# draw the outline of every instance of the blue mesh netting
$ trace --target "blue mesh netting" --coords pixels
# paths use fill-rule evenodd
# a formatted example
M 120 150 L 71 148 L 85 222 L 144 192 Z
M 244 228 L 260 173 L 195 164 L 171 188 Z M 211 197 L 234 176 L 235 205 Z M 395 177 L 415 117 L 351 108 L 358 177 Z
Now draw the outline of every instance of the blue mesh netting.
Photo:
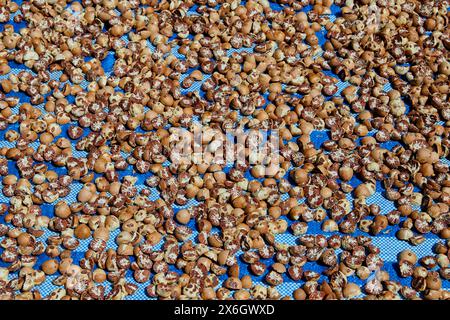
M 380 257 L 385 261 L 383 269 L 389 272 L 391 280 L 398 281 L 404 285 L 410 285 L 411 278 L 399 278 L 396 268 L 397 254 L 404 249 L 409 249 L 416 253 L 419 258 L 432 253 L 432 248 L 440 239 L 432 233 L 425 234 L 426 239 L 421 245 L 413 246 L 406 242 L 400 241 L 394 236 L 399 226 L 389 226 L 384 232 L 372 238 L 372 243 L 381 249 Z M 381 214 L 386 214 L 395 209 L 394 203 L 385 198 L 383 187 L 378 183 L 376 193 L 366 200 L 368 204 L 378 204 L 381 209 Z M 291 295 L 293 291 L 301 286 L 305 281 L 295 282 L 285 274 L 283 277 L 284 283 L 276 287 L 282 295 Z M 139 288 L 134 294 L 126 297 L 126 299 L 149 299 L 145 292 L 145 287 L 151 283 L 151 279 L 143 284 L 139 284 L 134 281 L 131 271 L 128 271 L 126 278 L 128 282 L 136 283 Z M 144 182 L 150 174 L 140 174 L 134 171 L 131 166 L 127 170 L 119 171 L 121 177 L 128 175 L 138 176 L 137 186 L 139 190 L 149 187 L 144 186 Z M 46 296 L 58 287 L 51 283 L 60 273 L 47 277 L 46 281 L 37 287 L 43 296 Z M 91 239 L 80 240 L 80 246 L 72 253 L 75 265 L 83 258 Z M 329 139 L 329 134 L 327 130 L 315 131 L 311 134 L 311 139 L 317 149 L 323 142 Z M 278 242 L 289 244 L 298 244 L 298 238 L 288 228 L 287 232 L 276 236 Z M 248 266 L 238 257 L 241 272 L 241 276 L 251 274 L 254 284 L 265 284 L 263 276 L 257 277 L 250 273 Z M 76 197 L 83 184 L 75 181 L 71 186 L 71 193 L 63 199 L 69 203 L 76 202 Z M 102 62 L 106 77 L 111 74 L 115 59 L 111 51 Z M 321 230 L 319 222 L 309 222 L 307 234 L 323 234 L 328 237 L 336 233 L 325 233 Z M 17 130 L 19 124 L 13 124 L 6 130 L 0 132 L 0 147 L 13 147 L 15 143 L 10 143 L 4 140 L 5 132 L 10 129 Z M 307 262 L 303 269 L 320 272 L 326 268 L 314 262 Z M 10 61 L 11 73 L 16 74 L 22 70 L 29 70 L 26 66 Z M 22 93 L 10 92 L 7 97 L 18 97 L 21 103 L 29 102 L 30 98 Z M 339 79 L 337 95 L 350 84 L 342 81 L 330 71 L 324 73 Z M 53 216 L 53 206 L 49 204 L 42 204 L 42 214 L 48 216 Z M 120 230 L 116 230 L 112 233 L 108 242 L 108 248 L 117 248 L 115 239 Z M 183 208 L 187 208 L 198 204 L 197 200 L 191 200 L 184 206 L 173 205 L 175 212 Z M 182 89 L 182 94 L 193 90 L 202 93 L 200 89 L 202 82 L 195 82 L 193 86 L 187 90 Z M 331 9 L 332 13 L 329 18 L 332 22 L 339 14 L 339 7 L 333 5 Z M 194 231 L 190 239 L 195 240 L 198 234 L 194 221 L 192 219 L 188 226 Z M 25 27 L 25 21 L 17 24 L 12 22 L 14 15 L 10 19 L 16 32 Z M 317 34 L 321 46 L 325 41 L 326 31 L 322 29 Z M 62 174 L 66 173 L 66 169 L 47 164 L 50 169 Z M 57 234 L 48 230 L 38 239 L 43 242 L 50 236 Z M 85 157 L 87 153 L 73 148 L 73 155 L 80 158 Z M 16 165 L 10 161 L 9 168 L 11 174 L 19 175 Z M 348 281 L 363 285 L 365 281 L 361 280 L 355 276 L 350 276 Z M 171 53 L 180 59 L 184 59 L 184 56 L 178 53 L 178 48 L 176 45 Z M 150 199 L 155 200 L 159 198 L 159 192 L 153 188 Z M 40 266 L 47 258 L 44 253 L 39 258 L 35 268 Z M 228 50 L 228 55 L 235 51 L 244 51 L 252 52 L 252 48 L 237 49 Z M 283 6 L 275 3 L 270 3 L 273 10 L 282 10 Z M 361 182 L 356 177 L 349 182 L 354 188 Z M 62 136 L 67 137 L 67 129 L 71 124 L 62 126 Z M 9 203 L 9 199 L 0 192 L 0 202 Z M 51 79 L 57 79 L 61 76 L 61 72 L 55 72 L 51 74 Z M 450 289 L 450 282 L 443 280 L 443 288 L 446 290 Z M 382 146 L 390 149 L 397 143 L 389 142 Z M 189 14 L 196 14 L 197 5 L 190 9 Z M 182 75 L 180 81 L 184 80 L 192 70 Z M 85 90 L 89 83 L 84 80 L 81 85 Z M 45 115 L 44 104 L 37 106 Z M 384 89 L 387 92 L 391 90 L 391 85 L 387 84 Z M 368 235 L 358 230 L 353 235 Z M 309 11 L 313 7 L 307 6 L 302 11 Z M 5 223 L 4 216 L 0 216 L 0 223 Z M 290 226 L 293 221 L 284 216 Z M 220 282 L 224 281 L 227 276 L 220 276 Z M 0 268 L 8 265 L 0 261 Z M 446 164 L 450 164 L 449 159 L 442 159 Z M 89 130 L 85 128 L 83 136 L 88 134 Z M 247 173 L 246 178 L 253 179 L 251 175 Z M 175 267 L 171 266 L 171 271 L 178 271 Z M 0 23 L 0 32 L 5 27 Z M 148 46 L 154 50 L 153 46 L 148 41 Z M 122 39 L 128 42 L 126 34 Z M 209 75 L 205 75 L 203 81 L 207 80 Z M 0 75 L 0 80 L 8 77 Z M 220 232 L 215 227 L 212 232 Z M 37 148 L 37 141 L 32 147 Z M 347 200 L 352 200 L 350 193 Z M 18 112 L 18 106 L 13 111 Z M 22 1 L 15 1 L 20 5 Z M 10 277 L 15 277 L 14 272 Z M 377 132 L 373 130 L 372 135 Z M 239 251 L 238 256 L 243 253 Z M 4 250 L 0 248 L 0 253 Z

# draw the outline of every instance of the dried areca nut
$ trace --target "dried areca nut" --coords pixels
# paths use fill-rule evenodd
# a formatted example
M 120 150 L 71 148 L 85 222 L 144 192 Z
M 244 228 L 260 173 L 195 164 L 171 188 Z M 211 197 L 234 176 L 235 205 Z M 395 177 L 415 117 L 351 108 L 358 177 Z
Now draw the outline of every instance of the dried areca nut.
M 428 271 L 425 267 L 419 266 L 414 268 L 414 277 L 419 277 L 426 278 L 427 274 L 428 276 Z
M 397 238 L 401 240 L 410 240 L 414 235 L 413 231 L 409 229 L 403 228 L 402 228 L 398 230 L 396 234 Z
M 314 271 L 308 270 L 309 271 L 305 271 L 304 274 L 303 274 L 306 281 L 310 281 L 315 282 L 319 280 L 320 276 L 320 274 L 319 273 Z
M 61 218 L 65 219 L 69 217 L 71 213 L 71 212 L 70 208 L 66 202 L 62 201 L 59 201 L 55 206 L 55 215 Z
M 354 283 L 347 283 L 344 287 L 342 293 L 343 291 L 343 296 L 346 298 L 353 298 L 358 296 L 362 293 L 361 292 L 360 286 Z
M 354 192 L 355 196 L 358 198 L 365 198 L 369 197 L 373 194 L 374 190 L 373 186 L 370 186 L 372 185 L 365 183 L 367 184 L 361 184 L 357 186 Z
M 56 273 L 58 270 L 59 265 L 57 261 L 53 259 L 49 260 L 47 260 L 42 263 L 41 267 L 43 272 L 48 275 L 52 275 Z
M 375 277 L 368 281 L 364 287 L 365 291 L 369 294 L 377 295 L 381 293 L 383 291 L 383 287 L 381 282 Z
M 337 223 L 336 222 L 336 221 L 329 219 L 330 220 L 325 220 L 322 224 L 322 231 L 327 232 L 332 232 L 339 231 L 339 228 Z
M 367 279 L 370 276 L 371 272 L 366 266 L 359 266 L 361 267 L 357 268 L 356 273 L 359 278 L 363 280 Z
M 297 281 L 301 279 L 303 275 L 303 270 L 301 266 L 297 265 L 293 265 L 289 267 L 287 271 L 288 271 L 289 277 L 293 279 L 295 281 Z
M 301 235 L 306 233 L 308 228 L 308 226 L 306 223 L 302 222 L 296 222 L 290 226 L 292 230 L 294 235 Z
M 407 261 L 413 265 L 416 264 L 417 260 L 417 257 L 415 253 L 410 250 L 406 249 L 408 250 L 403 250 L 398 256 L 398 260 L 401 261 Z
M 148 270 L 135 270 L 133 275 L 136 282 L 141 283 L 147 282 L 150 276 L 150 271 Z
M 401 225 L 395 236 L 416 246 L 424 243 L 430 231 L 443 239 L 450 239 L 447 215 L 450 202 L 449 167 L 439 160 L 448 157 L 449 87 L 450 64 L 445 57 L 450 45 L 446 29 L 448 14 L 444 3 L 378 1 L 382 29 L 373 20 L 371 1 L 280 1 L 284 10 L 275 10 L 265 1 L 251 1 L 241 5 L 236 1 L 199 1 L 198 15 L 185 14 L 193 4 L 176 0 L 140 8 L 137 1 L 124 2 L 113 0 L 69 2 L 70 7 L 51 1 L 0 1 L 0 23 L 6 23 L 0 41 L 0 131 L 4 131 L 6 144 L 0 149 L 0 171 L 6 203 L 0 207 L 1 260 L 9 266 L 0 270 L 0 299 L 39 299 L 39 286 L 47 274 L 62 273 L 52 283 L 63 288 L 53 291 L 47 299 L 117 300 L 133 294 L 140 287 L 126 281 L 126 271 L 131 269 L 137 282 L 148 282 L 153 271 L 152 283 L 146 286 L 147 296 L 164 299 L 285 299 L 276 288 L 286 271 L 295 282 L 304 278 L 306 283 L 292 293 L 297 300 L 351 299 L 360 297 L 362 287 L 346 281 L 353 274 L 364 280 L 365 299 L 436 299 L 449 300 L 450 296 L 440 281 L 450 278 L 448 242 L 435 247 L 435 256 L 418 257 L 407 249 L 398 255 L 399 276 L 412 277 L 411 288 L 390 281 L 377 248 L 368 236 L 351 236 L 357 229 L 377 236 Z M 258 142 L 246 137 L 230 155 L 235 165 L 226 172 L 229 149 L 221 150 L 223 134 L 242 130 L 277 131 L 280 139 L 264 141 L 264 153 L 251 150 L 266 138 L 258 131 Z M 203 133 L 193 160 L 176 150 L 184 139 L 194 136 L 197 121 Z M 397 209 L 385 214 L 379 205 L 367 203 L 378 187 L 378 180 L 385 189 L 385 197 L 396 202 Z M 258 276 L 264 276 L 266 285 L 253 285 L 250 276 L 240 277 L 239 258 Z M 319 282 L 321 273 L 303 270 L 308 261 L 324 263 L 329 281 Z M 93 239 L 76 265 L 70 256 L 92 233 Z M 285 234 L 290 227 L 300 244 L 290 245 L 279 243 L 277 234 Z M 341 231 L 344 235 L 325 236 L 306 234 L 319 221 L 323 232 Z M 329 139 L 317 146 L 317 130 L 330 130 Z M 118 228 L 117 247 L 109 248 L 109 234 Z M 32 269 L 43 252 L 49 257 L 38 271 Z M 328 71 L 351 84 L 342 90 Z M 340 18 L 328 19 L 332 6 L 341 7 Z M 78 201 L 69 205 L 64 200 L 76 188 Z M 46 217 L 45 204 L 56 203 L 53 217 Z M 317 33 L 324 26 L 327 36 L 322 45 Z M 39 241 L 46 229 L 59 234 Z M 30 96 L 30 103 L 20 103 L 19 92 Z M 184 272 L 181 276 L 169 272 L 169 264 Z M 170 51 L 175 43 L 184 60 Z M 408 96 L 412 111 L 408 113 L 403 97 Z M 112 282 L 111 291 L 95 283 Z M 10 62 L 26 67 L 16 73 Z M 106 63 L 108 54 L 114 54 L 114 64 Z M 153 201 L 152 193 L 156 187 L 160 197 Z M 218 288 L 219 276 L 224 276 L 223 288 Z M 142 188 L 142 175 L 146 175 L 147 188 Z M 11 273 L 17 272 L 19 277 L 8 282 Z M 301 10 L 307 4 L 313 4 L 308 13 Z M 13 24 L 25 23 L 19 33 Z M 68 139 L 60 136 L 66 125 Z M 353 205 L 345 198 L 353 193 Z M 193 90 L 196 81 L 202 81 L 197 90 Z M 190 238 L 195 227 L 199 236 Z M 255 180 L 247 179 L 247 170 Z
M 104 283 L 102 282 L 106 281 L 106 274 L 104 270 L 102 269 L 95 269 L 93 273 L 93 280 L 97 283 Z
M 425 237 L 422 235 L 416 235 L 418 236 L 414 236 L 410 238 L 409 237 L 409 242 L 413 245 L 419 245 L 425 241 Z
M 182 224 L 187 224 L 191 218 L 191 214 L 190 213 L 188 210 L 182 209 L 183 210 L 179 210 L 176 215 L 177 222 L 181 223 Z
M 406 260 L 401 260 L 398 265 L 400 275 L 403 277 L 411 277 L 414 271 L 414 266 L 410 261 Z
M 411 282 L 411 287 L 415 290 L 419 292 L 424 291 L 425 291 L 426 287 L 427 287 L 427 283 L 425 278 L 421 277 L 414 277 Z
M 423 234 L 430 232 L 431 228 L 431 227 L 428 223 L 428 222 L 423 219 L 416 219 L 414 223 L 414 225 L 417 231 Z
M 407 299 L 412 299 L 416 297 L 417 295 L 417 291 L 407 286 L 403 286 L 400 290 L 401 295 Z
M 242 289 L 242 284 L 240 279 L 236 277 L 230 277 L 226 279 L 224 283 L 224 287 L 233 290 L 238 290 Z
M 78 195 L 78 200 L 83 203 L 88 201 L 91 200 L 91 199 L 93 195 L 90 189 L 85 187 L 82 189 L 81 189 Z
M 302 288 L 300 288 L 296 289 L 293 293 L 293 296 L 295 300 L 305 300 L 307 296 L 305 292 Z
M 274 285 L 275 286 L 280 284 L 283 283 L 283 279 L 281 275 L 277 272 L 273 270 L 266 275 L 265 279 L 270 285 Z
M 326 265 L 329 266 L 333 266 L 337 264 L 337 256 L 334 250 L 332 249 L 327 249 L 322 253 L 321 258 L 322 262 Z
M 448 267 L 444 267 L 446 268 L 441 268 L 439 269 L 439 273 L 442 278 L 446 280 L 449 280 L 450 278 L 450 268 Z
M 429 273 L 426 278 L 426 284 L 428 289 L 433 290 L 440 290 L 442 286 L 442 282 L 441 280 L 438 272 L 432 272 L 434 271 L 430 272 Z
M 91 231 L 89 227 L 85 224 L 81 224 L 77 227 L 75 228 L 74 235 L 79 239 L 86 239 L 90 237 L 91 233 Z
M 109 241 L 110 231 L 108 228 L 104 227 L 99 227 L 94 231 L 93 236 L 93 238 L 96 239 L 102 240 L 105 242 Z
M 449 266 L 450 262 L 450 261 L 449 257 L 443 254 L 438 254 L 436 257 L 437 264 L 442 268 L 445 268 Z
M 397 293 L 399 292 L 401 288 L 401 284 L 399 282 L 395 281 L 385 281 L 384 284 L 387 290 L 393 293 Z
M 77 248 L 79 246 L 80 242 L 75 238 L 68 236 L 64 237 L 64 238 L 62 243 L 63 247 L 69 250 L 73 250 Z
M 429 269 L 433 269 L 437 264 L 436 258 L 432 256 L 425 256 L 420 259 L 420 263 L 426 268 Z

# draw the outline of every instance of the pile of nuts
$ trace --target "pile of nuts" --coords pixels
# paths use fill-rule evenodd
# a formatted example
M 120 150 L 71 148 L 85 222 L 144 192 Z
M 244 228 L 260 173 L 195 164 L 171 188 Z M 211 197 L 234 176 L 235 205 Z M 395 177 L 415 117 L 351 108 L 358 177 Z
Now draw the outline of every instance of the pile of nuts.
M 0 128 L 8 145 L 0 148 L 1 193 L 10 200 L 0 205 L 0 285 L 0 299 L 122 299 L 134 294 L 144 283 L 146 296 L 164 299 L 401 299 L 449 299 L 450 264 L 450 174 L 448 162 L 450 149 L 450 55 L 449 0 L 249 0 L 124 0 L 28 0 L 19 5 L 11 0 L 0 0 Z M 229 171 L 224 163 L 209 161 L 187 164 L 170 162 L 177 136 L 171 128 L 191 128 L 196 116 L 203 127 L 226 131 L 241 126 L 260 130 L 277 129 L 280 133 L 280 169 L 267 175 L 261 166 L 236 161 Z M 409 249 L 399 254 L 396 272 L 409 283 L 397 281 L 385 270 L 373 237 L 395 229 L 397 238 L 415 246 L 434 236 L 436 240 L 435 254 L 419 258 Z M 385 196 L 397 209 L 385 213 L 379 205 L 366 203 L 379 186 Z M 281 294 L 278 289 L 287 275 L 297 286 L 291 297 Z M 311 136 L 315 130 L 328 130 L 329 138 L 316 147 Z M 299 243 L 290 246 L 275 239 L 284 232 L 296 235 Z M 49 279 L 58 288 L 48 295 L 42 295 L 38 286 Z M 89 241 L 89 248 L 78 262 L 73 256 L 82 241 Z M 83 185 L 74 202 L 67 199 L 75 183 Z M 320 223 L 324 234 L 307 233 L 310 223 Z M 205 146 L 215 141 L 211 133 L 201 141 Z M 115 60 L 110 71 L 103 62 L 113 56 Z M 23 66 L 21 72 L 11 72 L 11 63 Z M 339 10 L 335 20 L 328 19 L 333 7 Z M 43 215 L 43 207 L 51 205 L 52 214 Z M 139 185 L 138 176 L 145 175 L 145 186 Z M 316 35 L 325 29 L 325 43 Z M 158 192 L 158 200 L 151 200 L 152 189 Z M 28 95 L 29 102 L 20 101 L 19 95 Z M 322 266 L 323 271 L 310 267 L 311 263 Z M 338 82 L 349 84 L 340 92 Z M 116 246 L 108 246 L 113 233 Z M 45 256 L 44 263 L 37 264 L 39 256 Z M 19 31 L 14 24 L 26 24 Z M 87 154 L 79 158 L 74 151 Z M 44 238 L 47 229 L 53 234 Z

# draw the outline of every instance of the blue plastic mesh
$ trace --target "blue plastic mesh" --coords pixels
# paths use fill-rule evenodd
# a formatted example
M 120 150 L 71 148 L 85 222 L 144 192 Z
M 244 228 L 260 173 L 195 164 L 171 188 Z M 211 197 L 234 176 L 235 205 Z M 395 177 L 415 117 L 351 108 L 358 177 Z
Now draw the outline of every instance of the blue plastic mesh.
M 420 257 L 432 254 L 432 248 L 440 239 L 432 233 L 425 234 L 426 240 L 418 246 L 412 246 L 406 242 L 398 240 L 395 236 L 398 226 L 389 226 L 386 231 L 372 238 L 372 243 L 381 249 L 380 257 L 385 261 L 382 269 L 389 272 L 391 280 L 398 281 L 404 285 L 410 285 L 411 278 L 399 278 L 395 267 L 398 253 L 405 249 L 410 249 Z M 376 203 L 381 207 L 381 214 L 386 214 L 395 209 L 394 204 L 383 196 L 383 187 L 378 183 L 376 193 L 366 200 L 368 204 Z M 293 291 L 301 286 L 305 281 L 294 281 L 285 274 L 283 278 L 284 282 L 276 287 L 282 295 L 291 295 Z M 139 289 L 133 294 L 125 298 L 135 300 L 150 299 L 145 292 L 145 287 L 151 283 L 151 279 L 143 284 L 136 283 L 130 270 L 125 278 L 129 282 L 138 284 Z M 58 287 L 51 283 L 60 273 L 48 277 L 44 283 L 36 287 L 44 297 L 48 295 Z M 325 141 L 329 139 L 328 130 L 316 130 L 311 134 L 311 139 L 317 149 Z M 138 177 L 137 189 L 149 188 L 143 183 L 150 174 L 139 174 L 130 167 L 128 169 L 120 172 L 120 176 L 133 175 Z M 83 258 L 91 239 L 80 240 L 80 246 L 71 254 L 75 264 Z M 248 266 L 239 258 L 241 276 L 250 275 L 254 284 L 268 285 L 263 280 L 265 275 L 257 277 L 250 273 Z M 288 228 L 288 232 L 276 236 L 276 241 L 292 245 L 298 243 L 298 238 Z M 71 193 L 63 199 L 69 203 L 76 202 L 76 197 L 83 184 L 75 181 L 71 186 Z M 102 62 L 106 77 L 111 74 L 115 59 L 111 51 Z M 327 237 L 340 232 L 325 233 L 321 230 L 319 222 L 309 222 L 307 234 L 323 234 Z M 17 130 L 19 124 L 13 124 L 6 130 L 0 132 L 0 147 L 13 147 L 14 143 L 7 142 L 4 138 L 6 131 L 10 129 Z M 23 70 L 32 71 L 25 66 L 10 61 L 11 73 L 16 74 Z M 320 272 L 326 268 L 313 262 L 307 262 L 303 269 Z M 324 73 L 338 79 L 337 85 L 339 89 L 336 94 L 337 95 L 350 84 L 342 81 L 330 71 Z M 20 98 L 19 104 L 29 102 L 30 98 L 22 93 L 11 92 L 6 96 Z M 117 248 L 115 239 L 120 230 L 113 231 L 107 244 L 109 248 Z M 43 215 L 53 217 L 53 205 L 43 204 L 42 209 Z M 191 200 L 184 206 L 173 205 L 175 213 L 182 208 L 188 208 L 198 204 L 197 200 Z M 182 89 L 182 93 L 193 91 L 201 91 L 201 82 L 195 82 L 189 90 Z M 328 17 L 332 21 L 339 15 L 340 7 L 332 5 L 332 14 Z M 320 46 L 325 42 L 326 30 L 322 29 L 317 34 Z M 195 242 L 198 233 L 192 219 L 188 226 L 194 231 L 190 238 Z M 46 163 L 50 169 L 62 174 L 67 173 L 65 168 L 54 167 L 50 163 Z M 13 162 L 9 162 L 9 173 L 19 176 L 17 168 Z M 14 27 L 16 32 L 26 26 L 24 21 L 18 24 L 12 22 L 13 15 L 10 22 Z M 38 239 L 43 242 L 50 236 L 57 233 L 48 230 Z M 87 153 L 73 148 L 73 155 L 80 158 L 85 157 Z M 159 198 L 159 193 L 156 188 L 151 190 L 150 200 L 155 200 Z M 179 59 L 184 59 L 184 56 L 178 53 L 179 46 L 175 46 L 171 53 Z M 352 275 L 348 280 L 363 286 L 365 282 Z M 43 253 L 39 258 L 35 268 L 38 268 L 48 257 Z M 245 48 L 237 50 L 233 49 L 228 51 L 229 56 L 234 51 L 245 51 L 252 52 L 253 48 Z M 67 129 L 71 124 L 63 125 L 61 136 L 67 137 Z M 0 203 L 9 203 L 9 199 L 0 192 Z M 361 182 L 357 178 L 353 178 L 350 182 L 354 188 Z M 443 280 L 443 289 L 450 290 L 450 281 Z M 271 3 L 272 10 L 282 10 L 282 5 Z M 61 72 L 55 72 L 51 74 L 51 79 L 59 79 Z M 194 70 L 192 69 L 181 76 L 180 82 Z M 396 143 L 388 142 L 383 147 L 392 148 Z M 357 230 L 352 236 L 369 234 Z M 90 83 L 84 81 L 80 84 L 85 90 Z M 190 9 L 189 14 L 196 14 L 196 5 Z M 388 84 L 383 88 L 387 93 L 392 87 Z M 45 115 L 44 104 L 37 106 Z M 225 280 L 227 276 L 220 276 L 220 284 Z M 313 7 L 307 6 L 302 11 L 309 11 Z M 5 223 L 4 216 L 0 216 L 0 223 Z M 89 133 L 89 129 L 84 129 L 84 137 Z M 291 226 L 293 221 L 283 216 Z M 247 173 L 245 178 L 252 180 L 252 176 Z M 0 268 L 8 265 L 0 261 Z M 450 164 L 449 160 L 443 159 L 443 163 Z M 173 265 L 170 270 L 179 272 Z M 148 41 L 148 48 L 155 49 Z M 0 76 L 0 80 L 8 77 L 8 75 Z M 18 275 L 13 273 L 9 276 L 13 278 Z M 128 42 L 126 34 L 122 39 Z M 13 109 L 18 114 L 18 106 Z M 220 232 L 215 227 L 212 232 Z M 32 147 L 36 148 L 39 144 L 35 143 Z M 0 23 L 0 32 L 4 26 Z M 350 193 L 347 200 L 352 200 Z M 206 74 L 203 81 L 209 78 Z M 377 132 L 372 130 L 371 135 Z M 21 4 L 22 0 L 15 2 Z M 4 250 L 0 247 L 0 253 Z M 243 252 L 238 252 L 238 256 Z M 0 241 L 4 238 L 0 237 Z

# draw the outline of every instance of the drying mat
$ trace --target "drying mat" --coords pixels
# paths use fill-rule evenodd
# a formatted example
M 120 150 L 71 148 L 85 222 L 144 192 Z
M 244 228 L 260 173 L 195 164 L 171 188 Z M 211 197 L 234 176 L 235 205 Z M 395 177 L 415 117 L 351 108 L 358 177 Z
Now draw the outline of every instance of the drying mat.
M 372 243 L 381 249 L 380 256 L 384 261 L 383 270 L 389 272 L 391 280 L 399 282 L 403 285 L 410 286 L 411 278 L 402 278 L 398 276 L 396 264 L 398 253 L 405 249 L 411 249 L 419 258 L 424 256 L 433 254 L 432 247 L 441 240 L 436 235 L 429 233 L 425 235 L 425 241 L 417 246 L 412 246 L 407 242 L 398 240 L 395 235 L 400 226 L 388 226 L 385 231 L 375 237 L 358 230 L 351 236 L 363 235 L 372 237 Z M 384 190 L 381 184 L 377 182 L 376 193 L 366 200 L 367 204 L 379 204 L 382 215 L 396 209 L 393 202 L 384 197 Z M 294 290 L 302 286 L 304 281 L 294 281 L 284 273 L 282 284 L 276 287 L 282 296 L 291 295 Z M 135 283 L 131 270 L 126 275 L 127 281 L 138 285 L 138 290 L 132 295 L 125 297 L 133 300 L 150 299 L 145 292 L 145 288 L 151 283 L 151 279 L 144 284 Z M 138 178 L 136 185 L 138 191 L 148 187 L 143 183 L 152 173 L 142 174 L 134 171 L 131 166 L 127 170 L 119 171 L 120 177 L 127 175 L 132 175 Z M 48 277 L 45 282 L 36 287 L 44 298 L 58 287 L 52 284 L 53 280 L 61 274 L 57 273 Z M 239 257 L 242 252 L 237 253 L 240 266 L 241 277 L 247 274 L 251 276 L 254 284 L 268 285 L 264 282 L 264 275 L 257 277 L 250 272 L 248 266 Z M 71 254 L 75 265 L 84 257 L 85 253 L 92 238 L 80 241 L 80 246 Z M 328 130 L 316 130 L 311 135 L 311 140 L 318 149 L 324 141 L 329 139 Z M 298 244 L 298 237 L 293 235 L 289 227 L 286 233 L 275 236 L 277 241 L 291 245 Z M 75 181 L 71 186 L 71 193 L 61 200 L 65 200 L 68 204 L 75 202 L 78 192 L 82 188 L 82 184 Z M 327 237 L 340 232 L 325 233 L 320 229 L 321 222 L 308 222 L 308 229 L 307 234 L 322 234 Z M 114 53 L 110 52 L 102 62 L 102 66 L 107 76 L 111 75 L 114 62 Z M 7 130 L 0 131 L 0 147 L 13 147 L 14 143 L 5 142 L 4 135 L 9 129 L 18 130 L 18 124 L 8 126 Z M 320 272 L 326 268 L 314 262 L 307 262 L 302 269 Z M 25 66 L 10 61 L 11 73 L 16 74 L 23 70 L 34 73 Z M 335 95 L 339 95 L 342 90 L 350 84 L 342 81 L 330 71 L 324 71 L 325 74 L 335 77 L 338 81 L 337 85 L 339 89 Z M 187 90 L 182 89 L 182 93 L 193 91 L 199 91 L 202 95 L 201 83 L 208 79 L 210 75 L 205 75 L 202 82 L 197 82 Z M 54 205 L 49 204 L 42 204 L 42 215 L 53 216 Z M 30 98 L 26 94 L 10 92 L 7 96 L 20 98 L 20 103 L 29 102 Z M 106 248 L 117 248 L 115 239 L 120 230 L 115 230 L 111 235 Z M 184 208 L 188 208 L 198 204 L 197 200 L 190 200 L 185 206 L 173 205 L 174 212 Z M 333 4 L 329 18 L 332 22 L 340 13 L 340 8 Z M 190 238 L 195 244 L 198 233 L 194 222 L 192 219 L 188 226 L 194 231 Z M 53 170 L 60 174 L 68 173 L 65 168 L 56 167 L 46 161 L 49 170 Z M 356 276 L 349 276 L 348 281 L 363 286 L 367 280 L 361 280 Z M 13 25 L 16 32 L 26 26 L 25 22 L 13 23 L 13 14 L 9 23 Z M 326 30 L 322 29 L 317 34 L 320 46 L 325 42 Z M 9 172 L 18 176 L 17 168 L 14 162 L 8 161 Z M 88 153 L 73 148 L 73 157 L 85 157 Z M 38 240 L 44 242 L 49 236 L 58 234 L 48 230 Z M 159 198 L 159 191 L 152 187 L 150 199 L 155 200 Z M 38 259 L 35 268 L 39 267 L 48 257 L 43 253 Z M 180 59 L 185 59 L 178 52 L 178 45 L 171 50 L 173 55 Z M 385 148 L 392 149 L 398 142 L 388 142 L 380 145 Z M 450 290 L 450 281 L 442 279 L 442 287 L 446 290 Z M 236 51 L 244 51 L 253 52 L 252 48 L 237 49 L 228 50 L 228 55 Z M 58 137 L 67 137 L 67 129 L 71 124 L 62 126 L 62 134 Z M 354 187 L 362 183 L 355 176 L 349 183 Z M 0 192 L 0 203 L 9 203 L 9 199 Z M 58 80 L 62 72 L 51 73 L 51 79 Z M 282 10 L 282 5 L 271 3 L 272 10 Z M 193 6 L 187 14 L 197 14 L 197 6 Z M 181 76 L 180 81 L 187 77 L 193 68 Z M 80 85 L 85 90 L 89 82 L 83 81 Z M 307 12 L 312 9 L 312 6 L 305 6 L 302 11 Z M 391 91 L 391 87 L 388 83 L 384 88 L 385 92 Z M 226 279 L 226 275 L 219 277 L 221 284 Z M 45 114 L 44 104 L 37 106 Z M 171 271 L 181 272 L 173 266 L 169 266 Z M 441 159 L 445 164 L 450 165 L 449 159 Z M 85 127 L 83 137 L 89 133 L 89 129 Z M 248 172 L 245 177 L 250 180 L 254 179 Z M 349 193 L 346 198 L 351 202 L 353 197 Z M 69 103 L 73 103 L 73 97 L 67 96 Z M 36 149 L 40 143 L 36 142 L 31 146 Z M 0 215 L 0 223 L 5 223 L 4 217 Z M 293 221 L 283 216 L 291 226 Z M 128 43 L 127 34 L 121 38 Z M 17 277 L 17 273 L 11 273 L 10 278 Z M 0 261 L 0 268 L 8 265 Z M 153 45 L 148 41 L 149 48 L 154 49 Z M 218 233 L 219 229 L 213 228 L 212 232 Z M 15 2 L 20 5 L 24 1 L 20 0 Z M 262 262 L 273 263 L 269 260 L 261 260 Z M 18 106 L 12 110 L 18 113 Z M 111 288 L 107 284 L 106 293 Z M 319 283 L 326 277 L 322 275 Z M 5 78 L 8 76 L 0 76 L 0 80 Z M 70 140 L 75 144 L 79 140 Z M 375 135 L 375 130 L 368 134 Z M 0 24 L 0 32 L 4 25 Z M 284 194 L 283 201 L 288 197 Z M 0 253 L 4 250 L 0 247 Z

